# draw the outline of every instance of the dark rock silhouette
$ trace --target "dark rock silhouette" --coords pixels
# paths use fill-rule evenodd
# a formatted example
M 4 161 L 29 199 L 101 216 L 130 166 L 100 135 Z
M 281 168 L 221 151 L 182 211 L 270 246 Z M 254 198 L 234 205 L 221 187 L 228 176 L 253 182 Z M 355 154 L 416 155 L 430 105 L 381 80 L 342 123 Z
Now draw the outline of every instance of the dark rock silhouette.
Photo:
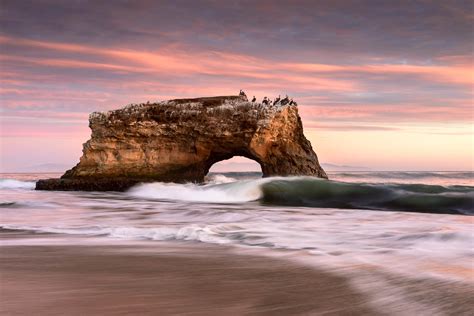
M 83 153 L 79 163 L 59 179 L 38 180 L 36 188 L 42 190 L 109 190 L 122 191 L 139 182 L 161 181 L 168 182 L 202 182 L 213 164 L 237 156 L 243 156 L 256 161 L 261 165 L 263 177 L 274 176 L 307 175 L 328 178 L 321 167 L 309 141 L 304 137 L 302 123 L 296 106 L 279 107 L 248 102 L 245 96 L 224 96 L 190 99 L 179 99 L 149 104 L 131 105 L 121 109 L 103 113 L 95 112 L 90 115 L 89 124 L 92 131 L 91 139 L 84 144 Z

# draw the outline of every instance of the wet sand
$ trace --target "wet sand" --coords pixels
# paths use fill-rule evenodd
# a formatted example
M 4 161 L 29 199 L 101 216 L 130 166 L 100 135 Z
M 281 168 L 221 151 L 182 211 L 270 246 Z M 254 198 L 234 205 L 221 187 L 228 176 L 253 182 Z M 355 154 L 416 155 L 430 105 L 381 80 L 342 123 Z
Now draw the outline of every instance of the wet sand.
M 297 315 L 301 314 L 348 315 L 369 315 L 376 314 L 369 306 L 365 297 L 351 288 L 344 278 L 310 268 L 271 258 L 233 254 L 224 247 L 211 247 L 200 244 L 172 247 L 160 246 L 159 251 L 152 247 L 132 245 L 98 245 L 94 246 L 74 245 L 4 245 L 0 247 L 1 259 L 0 263 L 1 279 L 1 306 L 0 311 L 2 315 L 231 315 Z
M 240 254 L 225 246 L 186 242 L 158 242 L 132 241 L 51 234 L 35 234 L 30 232 L 1 229 L 0 234 L 0 315 L 7 315 L 457 315 L 471 315 L 474 308 L 474 291 L 472 273 L 463 282 L 445 279 L 403 277 L 366 265 L 355 265 L 353 269 L 329 271 L 300 264 L 280 258 L 256 255 L 252 253 Z

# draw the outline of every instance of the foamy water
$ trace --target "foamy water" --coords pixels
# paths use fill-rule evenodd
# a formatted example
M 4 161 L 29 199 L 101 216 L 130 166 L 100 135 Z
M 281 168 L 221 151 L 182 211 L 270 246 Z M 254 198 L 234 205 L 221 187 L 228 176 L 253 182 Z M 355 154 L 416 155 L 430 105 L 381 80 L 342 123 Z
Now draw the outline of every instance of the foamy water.
M 129 190 L 126 195 L 133 197 L 140 198 L 162 200 L 169 200 L 195 202 L 226 203 L 234 203 L 254 201 L 262 198 L 262 192 L 259 185 L 267 180 L 247 180 L 239 181 L 237 186 L 235 180 L 220 175 L 221 183 L 212 182 L 206 185 L 186 184 L 158 183 L 141 184 Z
M 9 179 L 0 180 L 0 226 L 4 229 L 82 236 L 93 236 L 110 240 L 142 240 L 148 242 L 172 241 L 223 244 L 242 249 L 283 254 L 290 251 L 293 257 L 319 265 L 323 264 L 333 268 L 346 268 L 360 265 L 376 267 L 398 273 L 471 281 L 474 252 L 473 217 L 462 215 L 434 214 L 398 211 L 397 207 L 416 206 L 423 210 L 433 202 L 446 203 L 440 210 L 459 209 L 468 213 L 474 189 L 469 183 L 469 174 L 465 175 L 463 183 L 458 175 L 450 183 L 448 177 L 440 177 L 439 183 L 413 185 L 412 179 L 391 184 L 330 182 L 305 177 L 253 179 L 246 173 L 244 181 L 234 175 L 212 175 L 206 185 L 153 183 L 139 185 L 124 193 L 104 192 L 67 192 L 33 191 L 34 180 L 42 175 L 11 175 Z M 322 207 L 317 205 L 331 205 L 339 201 L 348 208 Z M 342 180 L 357 176 L 342 174 Z M 380 203 L 387 211 L 376 210 Z M 368 209 L 356 209 L 358 204 Z

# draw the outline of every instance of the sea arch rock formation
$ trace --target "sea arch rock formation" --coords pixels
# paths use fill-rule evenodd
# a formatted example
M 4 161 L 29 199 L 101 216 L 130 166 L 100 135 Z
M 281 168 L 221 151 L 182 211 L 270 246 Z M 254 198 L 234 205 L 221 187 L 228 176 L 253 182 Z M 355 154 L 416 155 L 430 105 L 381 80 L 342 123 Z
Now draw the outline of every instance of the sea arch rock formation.
M 153 181 L 176 182 L 202 182 L 213 164 L 237 156 L 242 156 L 256 161 L 261 165 L 263 176 L 280 176 L 303 175 L 327 178 L 310 143 L 304 136 L 302 122 L 296 105 L 267 105 L 249 102 L 245 96 L 222 96 L 191 99 L 180 99 L 127 106 L 121 109 L 107 112 L 95 112 L 90 115 L 89 124 L 92 131 L 91 138 L 84 144 L 82 156 L 79 163 L 59 179 L 39 180 L 36 189 L 65 190 L 124 190 L 137 183 Z

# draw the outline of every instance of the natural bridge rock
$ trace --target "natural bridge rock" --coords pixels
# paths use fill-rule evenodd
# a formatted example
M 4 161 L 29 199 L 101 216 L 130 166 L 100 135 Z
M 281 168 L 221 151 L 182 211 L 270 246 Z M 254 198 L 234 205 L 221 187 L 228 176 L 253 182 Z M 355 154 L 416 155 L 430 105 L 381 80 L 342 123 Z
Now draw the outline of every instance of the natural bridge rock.
M 265 105 L 248 102 L 245 96 L 225 96 L 191 99 L 179 99 L 150 104 L 130 105 L 124 108 L 104 113 L 95 112 L 90 115 L 89 124 L 92 131 L 91 139 L 84 144 L 82 156 L 79 163 L 59 179 L 38 180 L 36 188 L 46 190 L 124 190 L 137 183 L 154 181 L 175 182 L 202 182 L 213 164 L 237 156 L 243 156 L 256 161 L 260 164 L 264 177 L 273 176 L 305 175 L 327 178 L 309 141 L 305 138 L 301 120 L 296 106 Z

